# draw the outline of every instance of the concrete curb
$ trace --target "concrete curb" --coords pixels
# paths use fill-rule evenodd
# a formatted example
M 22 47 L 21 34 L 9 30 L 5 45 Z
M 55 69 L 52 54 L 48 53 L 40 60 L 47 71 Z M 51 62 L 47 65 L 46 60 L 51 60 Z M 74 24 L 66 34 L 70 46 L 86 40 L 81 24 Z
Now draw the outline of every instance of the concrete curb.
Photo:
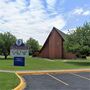
M 17 74 L 22 75 L 33 75 L 44 74 L 48 74 L 49 73 L 50 74 L 55 73 L 53 74 L 58 73 L 68 73 L 75 72 L 73 73 L 78 72 L 90 72 L 90 69 L 72 69 L 68 70 L 47 70 L 35 71 L 17 71 Z
M 25 80 L 20 76 L 16 73 L 15 73 L 20 80 L 20 81 L 19 85 L 15 88 L 12 90 L 24 90 L 24 89 L 26 85 Z

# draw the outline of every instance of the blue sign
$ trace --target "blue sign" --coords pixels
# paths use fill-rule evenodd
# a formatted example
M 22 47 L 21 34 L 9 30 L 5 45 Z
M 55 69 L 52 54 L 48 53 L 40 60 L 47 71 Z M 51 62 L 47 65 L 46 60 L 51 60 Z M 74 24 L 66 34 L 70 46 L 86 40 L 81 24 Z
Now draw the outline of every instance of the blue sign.
M 14 66 L 25 66 L 25 57 L 14 57 Z

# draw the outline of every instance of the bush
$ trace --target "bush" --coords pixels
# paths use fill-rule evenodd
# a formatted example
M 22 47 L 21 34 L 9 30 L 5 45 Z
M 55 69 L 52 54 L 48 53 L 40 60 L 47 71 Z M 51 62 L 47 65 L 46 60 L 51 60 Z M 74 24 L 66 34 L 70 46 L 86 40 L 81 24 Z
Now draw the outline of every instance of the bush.
M 83 55 L 79 53 L 76 54 L 77 58 L 86 59 L 86 55 Z
M 76 53 L 77 58 L 80 58 L 81 56 L 81 54 L 80 53 Z
M 35 52 L 31 55 L 34 57 L 37 57 L 39 55 L 39 51 Z
M 86 59 L 86 55 L 81 55 L 82 60 L 83 59 Z

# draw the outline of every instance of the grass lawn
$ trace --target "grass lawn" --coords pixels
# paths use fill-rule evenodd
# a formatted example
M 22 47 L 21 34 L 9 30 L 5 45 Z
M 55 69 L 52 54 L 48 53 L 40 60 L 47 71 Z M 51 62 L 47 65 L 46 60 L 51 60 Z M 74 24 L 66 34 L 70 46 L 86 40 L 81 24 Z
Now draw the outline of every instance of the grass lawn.
M 19 83 L 19 80 L 17 76 L 13 73 L 1 73 L 0 71 L 0 90 L 11 90 L 16 87 Z
M 82 60 L 84 59 L 80 60 L 82 59 L 78 60 L 80 59 L 74 60 L 66 60 L 58 59 L 54 60 L 39 58 L 27 57 L 26 59 L 26 63 L 25 67 L 15 66 L 13 66 L 13 59 L 12 58 L 8 58 L 8 60 L 4 60 L 3 58 L 0 58 L 0 69 L 9 70 L 53 70 L 58 69 L 56 70 L 65 69 L 69 69 L 84 68 L 90 68 L 90 58 L 87 58 L 87 60 Z

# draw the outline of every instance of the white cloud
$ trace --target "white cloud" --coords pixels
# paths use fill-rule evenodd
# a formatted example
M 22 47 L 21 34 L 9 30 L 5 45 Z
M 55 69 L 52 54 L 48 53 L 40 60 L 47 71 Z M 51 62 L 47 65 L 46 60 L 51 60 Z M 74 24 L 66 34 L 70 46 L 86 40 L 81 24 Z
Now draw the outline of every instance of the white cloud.
M 79 15 L 86 16 L 90 15 L 90 10 L 85 10 L 82 8 L 77 8 L 73 10 L 72 14 Z
M 78 15 L 82 14 L 84 10 L 82 9 L 84 8 L 76 8 L 75 10 L 74 8 L 73 14 L 77 14 Z
M 2 24 L 0 20 L 0 28 L 1 32 L 9 31 L 10 32 L 19 38 L 24 38 L 22 39 L 26 40 L 31 37 L 35 38 L 36 39 L 41 43 L 39 44 L 43 44 L 46 39 L 46 38 L 50 32 L 53 27 L 54 26 L 55 26 L 60 29 L 64 28 L 65 22 L 64 18 L 60 15 L 55 16 L 51 18 L 45 10 L 44 8 L 43 10 L 43 6 L 40 1 L 41 0 L 30 0 L 30 6 L 27 7 L 25 4 L 25 0 L 16 0 L 16 2 L 9 2 L 8 4 L 4 2 L 6 1 L 4 0 L 0 0 L 0 18 L 4 18 L 2 19 L 7 21 L 6 23 L 4 20 Z M 49 0 L 48 1 L 48 5 L 49 3 L 51 6 L 51 3 L 52 3 L 53 6 L 54 2 L 54 0 L 53 1 L 53 3 L 49 1 Z M 55 14 L 56 13 L 55 11 L 51 14 Z M 21 10 L 22 11 L 25 10 L 22 14 Z M 3 30 L 5 31 L 2 31 Z
M 57 0 L 46 0 L 48 5 L 49 10 L 50 9 L 54 9 L 54 8 L 56 1 Z
M 86 10 L 88 11 L 83 12 L 83 16 L 84 14 L 85 16 L 90 15 L 90 10 Z

